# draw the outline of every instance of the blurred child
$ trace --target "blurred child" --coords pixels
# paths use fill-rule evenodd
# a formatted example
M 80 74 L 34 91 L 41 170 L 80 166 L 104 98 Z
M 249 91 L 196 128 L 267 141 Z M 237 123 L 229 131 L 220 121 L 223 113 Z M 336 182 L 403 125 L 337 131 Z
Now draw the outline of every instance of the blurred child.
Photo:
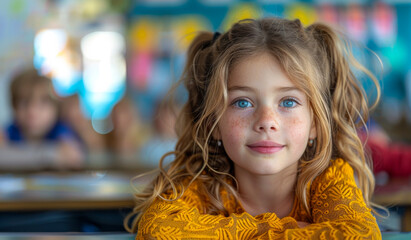
M 59 103 L 54 94 L 51 80 L 44 76 L 40 76 L 35 69 L 30 69 L 19 73 L 12 80 L 10 86 L 11 105 L 12 105 L 14 117 L 13 123 L 8 126 L 3 134 L 4 141 L 3 146 L 0 150 L 0 162 L 3 168 L 80 168 L 83 164 L 83 153 L 70 128 L 59 120 Z
M 85 149 L 89 152 L 101 152 L 106 150 L 106 146 L 104 137 L 100 134 L 93 130 L 92 124 L 90 119 L 87 119 L 81 109 L 80 102 L 78 95 L 72 95 L 62 99 L 61 110 L 61 115 L 63 120 L 71 126 L 75 133 L 79 138 L 81 142 Z
M 359 135 L 363 141 L 366 143 L 365 147 L 369 152 L 373 162 L 373 170 L 374 174 L 379 174 L 377 173 L 383 172 L 387 173 L 391 177 L 406 177 L 411 176 L 411 145 L 399 142 L 394 142 L 390 139 L 388 134 L 376 123 L 372 122 L 369 131 L 369 136 L 366 135 L 365 131 L 360 131 Z
M 167 102 L 161 102 L 157 105 L 153 120 L 153 124 L 154 132 L 149 141 L 144 144 L 140 151 L 140 157 L 139 161 L 141 165 L 147 168 L 154 168 L 158 167 L 159 161 L 164 154 L 168 152 L 173 151 L 177 142 L 177 136 L 175 132 L 176 112 L 174 112 L 173 105 Z M 171 158 L 167 158 L 167 161 L 171 160 Z
M 113 126 L 113 130 L 107 134 L 107 143 L 108 148 L 114 156 L 114 158 L 118 161 L 117 164 L 129 166 L 133 165 L 137 167 L 141 164 L 138 159 L 138 155 L 142 145 L 146 142 L 150 135 L 150 130 L 149 126 L 145 126 L 136 107 L 130 98 L 126 96 L 121 99 L 114 107 L 110 115 Z
M 366 145 L 370 150 L 373 161 L 374 167 L 374 173 L 377 174 L 380 172 L 384 172 L 388 173 L 392 177 L 406 177 L 411 176 L 411 147 L 409 144 L 388 142 L 384 143 L 385 142 L 376 141 L 371 138 L 369 138 Z
M 86 155 L 87 168 L 94 168 L 105 167 L 110 164 L 110 157 L 108 153 L 107 148 L 106 140 L 104 135 L 100 134 L 93 129 L 91 120 L 87 118 L 82 110 L 80 100 L 78 95 L 72 95 L 62 99 L 61 110 L 61 116 L 64 122 L 68 123 L 71 126 L 80 142 Z

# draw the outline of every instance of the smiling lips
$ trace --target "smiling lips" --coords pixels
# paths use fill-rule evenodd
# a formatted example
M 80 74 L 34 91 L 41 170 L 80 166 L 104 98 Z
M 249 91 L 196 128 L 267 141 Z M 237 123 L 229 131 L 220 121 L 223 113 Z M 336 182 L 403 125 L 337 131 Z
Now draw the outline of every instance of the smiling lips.
M 284 145 L 279 144 L 275 142 L 269 141 L 261 141 L 251 144 L 247 145 L 250 149 L 256 152 L 264 154 L 270 154 L 275 153 L 283 149 L 284 147 Z

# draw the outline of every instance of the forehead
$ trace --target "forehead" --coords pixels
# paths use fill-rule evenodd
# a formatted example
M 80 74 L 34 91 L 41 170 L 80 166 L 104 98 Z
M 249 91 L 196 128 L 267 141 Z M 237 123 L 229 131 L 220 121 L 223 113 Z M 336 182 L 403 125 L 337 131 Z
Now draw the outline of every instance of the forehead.
M 47 83 L 43 82 L 38 82 L 40 83 L 32 84 L 23 84 L 18 88 L 16 93 L 17 93 L 18 98 L 33 98 L 46 97 L 51 97 L 50 95 L 50 91 L 49 87 L 50 87 Z
M 267 53 L 262 53 L 260 54 L 244 58 L 235 63 L 231 69 L 228 81 L 228 88 L 239 85 L 243 86 L 254 85 L 261 87 L 267 86 L 268 87 L 274 84 L 280 87 L 296 87 L 296 86 L 285 73 L 276 58 L 271 55 Z

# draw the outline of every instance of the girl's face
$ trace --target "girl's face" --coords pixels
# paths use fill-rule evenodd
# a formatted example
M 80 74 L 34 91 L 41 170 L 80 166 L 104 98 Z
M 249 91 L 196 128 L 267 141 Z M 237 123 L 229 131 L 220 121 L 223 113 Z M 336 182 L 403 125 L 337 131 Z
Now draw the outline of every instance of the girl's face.
M 316 137 L 316 130 L 314 125 L 308 100 L 305 94 L 296 87 L 284 73 L 275 59 L 270 54 L 264 54 L 244 59 L 235 65 L 230 74 L 228 84 L 228 101 L 229 105 L 218 124 L 217 138 L 222 140 L 225 149 L 229 157 L 234 163 L 236 176 L 240 172 L 254 175 L 271 175 L 279 173 L 288 168 L 296 168 L 299 160 L 306 148 L 308 140 Z

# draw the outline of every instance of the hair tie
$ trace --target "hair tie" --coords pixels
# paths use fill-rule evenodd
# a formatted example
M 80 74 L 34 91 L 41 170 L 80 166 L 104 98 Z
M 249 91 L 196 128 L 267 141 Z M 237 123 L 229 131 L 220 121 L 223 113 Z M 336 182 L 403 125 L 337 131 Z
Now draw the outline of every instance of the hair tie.
M 212 40 L 211 40 L 207 42 L 203 45 L 202 50 L 203 50 L 213 45 L 214 43 L 218 38 L 221 34 L 222 33 L 216 32 L 213 35 L 213 36 Z

